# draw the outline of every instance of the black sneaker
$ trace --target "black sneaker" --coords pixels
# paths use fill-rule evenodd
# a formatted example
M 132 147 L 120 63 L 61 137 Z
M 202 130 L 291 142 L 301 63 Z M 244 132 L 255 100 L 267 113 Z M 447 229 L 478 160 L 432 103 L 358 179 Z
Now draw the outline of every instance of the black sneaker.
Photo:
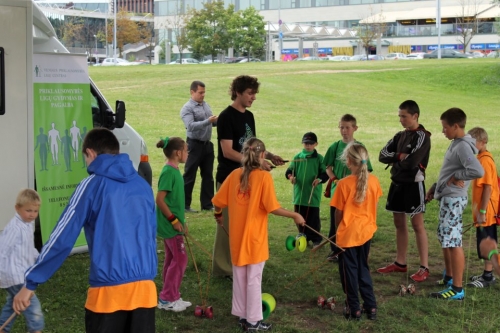
M 247 331 L 247 326 L 248 324 L 246 320 L 247 319 L 241 318 L 238 323 L 240 328 L 244 331 Z
M 364 309 L 363 312 L 365 312 L 367 316 L 367 319 L 372 320 L 376 320 L 377 314 L 377 308 L 371 308 L 367 309 Z
M 190 207 L 186 207 L 185 210 L 186 213 L 197 213 L 199 212 L 195 210 Z
M 361 310 L 358 310 L 354 312 L 350 312 L 352 311 L 347 307 L 344 307 L 343 313 L 344 317 L 348 320 L 354 320 L 359 321 L 361 318 Z
M 338 253 L 334 252 L 336 251 L 331 251 L 327 257 L 327 260 L 333 262 L 338 262 L 339 258 L 338 260 Z
M 247 322 L 246 324 L 246 328 L 248 332 L 261 331 L 268 331 L 271 329 L 272 325 L 272 324 L 265 323 L 262 321 L 258 321 L 255 325 L 251 325 L 251 324 Z

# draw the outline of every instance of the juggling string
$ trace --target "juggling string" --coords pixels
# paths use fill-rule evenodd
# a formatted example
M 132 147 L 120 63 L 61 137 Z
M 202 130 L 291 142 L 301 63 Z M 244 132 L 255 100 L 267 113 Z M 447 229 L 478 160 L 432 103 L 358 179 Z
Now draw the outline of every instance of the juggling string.
M 207 301 L 208 297 L 210 277 L 210 268 L 212 265 L 212 256 L 209 252 L 205 250 L 203 246 L 198 242 L 189 234 L 185 235 L 186 243 L 190 252 L 194 265 L 195 269 L 197 273 L 199 289 L 201 302 L 203 307 L 206 306 Z M 207 270 L 207 280 L 205 293 L 205 297 L 204 298 L 202 287 L 200 273 L 197 267 L 195 258 L 188 241 L 188 238 L 190 238 L 192 242 L 196 245 L 209 256 L 210 260 L 210 263 Z

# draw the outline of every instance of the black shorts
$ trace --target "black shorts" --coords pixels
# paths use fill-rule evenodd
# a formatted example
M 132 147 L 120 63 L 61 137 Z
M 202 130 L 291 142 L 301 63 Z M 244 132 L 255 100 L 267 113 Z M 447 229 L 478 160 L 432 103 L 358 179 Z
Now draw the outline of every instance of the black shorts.
M 493 239 L 497 242 L 497 226 L 498 225 L 494 224 L 493 225 L 481 228 L 477 227 L 476 229 L 477 247 L 478 258 L 487 260 L 489 258 L 483 258 L 481 255 L 479 245 L 482 240 L 487 238 L 488 237 L 492 238 Z
M 128 311 L 118 311 L 111 313 L 95 313 L 85 308 L 85 328 L 87 333 L 155 333 L 155 311 L 156 307 L 151 308 L 139 308 Z
M 391 182 L 390 188 L 388 194 L 386 206 L 386 210 L 396 213 L 403 213 L 410 214 L 412 218 L 416 214 L 425 212 L 425 186 L 424 182 L 400 183 Z

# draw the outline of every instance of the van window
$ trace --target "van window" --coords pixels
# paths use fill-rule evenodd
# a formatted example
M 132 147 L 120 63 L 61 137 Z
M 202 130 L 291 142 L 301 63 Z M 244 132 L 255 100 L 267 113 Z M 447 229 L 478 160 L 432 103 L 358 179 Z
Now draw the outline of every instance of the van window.
M 4 59 L 4 50 L 1 46 L 0 49 L 0 115 L 6 114 L 5 113 L 5 80 Z

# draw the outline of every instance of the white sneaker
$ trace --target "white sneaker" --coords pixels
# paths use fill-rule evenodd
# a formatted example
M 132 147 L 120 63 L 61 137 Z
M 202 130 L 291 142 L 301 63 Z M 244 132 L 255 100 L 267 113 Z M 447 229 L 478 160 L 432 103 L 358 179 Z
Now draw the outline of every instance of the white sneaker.
M 192 306 L 192 303 L 188 301 L 184 301 L 182 298 L 178 298 L 180 299 L 176 301 L 179 302 L 185 306 L 186 308 Z
M 157 307 L 160 309 L 167 310 L 167 311 L 180 312 L 186 310 L 186 306 L 182 303 L 178 301 L 170 302 L 159 299 L 159 302 Z

